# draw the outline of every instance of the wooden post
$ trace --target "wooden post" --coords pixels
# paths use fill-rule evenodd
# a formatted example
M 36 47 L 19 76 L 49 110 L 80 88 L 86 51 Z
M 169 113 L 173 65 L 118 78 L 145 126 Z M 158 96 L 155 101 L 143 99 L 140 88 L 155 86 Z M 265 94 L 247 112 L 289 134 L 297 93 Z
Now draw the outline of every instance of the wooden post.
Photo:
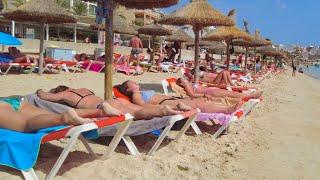
M 194 27 L 193 30 L 194 30 L 195 38 L 195 64 L 194 79 L 196 84 L 197 84 L 199 80 L 199 75 L 198 77 L 199 71 L 199 61 L 198 63 L 199 55 L 199 29 L 196 27 Z
M 155 46 L 155 36 L 152 36 L 152 38 L 151 47 L 152 51 L 150 55 L 150 59 L 151 65 L 154 65 L 154 56 L 155 52 L 154 54 Z
M 40 28 L 40 46 L 39 53 L 40 51 L 39 58 L 39 75 L 42 75 L 43 74 L 44 60 L 44 40 L 45 24 L 43 23 L 41 23 Z
M 229 70 L 230 62 L 230 42 L 228 41 L 226 41 L 227 47 L 227 53 L 226 51 L 227 55 L 227 66 L 226 70 Z
M 114 1 L 112 0 L 108 1 L 107 0 L 107 5 L 109 8 L 109 10 L 106 16 L 105 21 L 105 27 L 106 25 L 105 32 L 105 85 L 105 98 L 106 100 L 111 99 L 113 98 L 112 91 L 113 84 L 112 82 L 112 78 L 113 64 L 112 66 L 113 58 L 113 45 L 114 41 L 113 30 L 113 25 Z
M 254 75 L 256 75 L 256 48 L 254 48 Z
M 49 24 L 46 24 L 46 41 L 49 41 Z
M 244 71 L 245 75 L 247 71 L 247 67 L 248 55 L 248 51 L 249 49 L 246 45 L 245 50 L 246 48 L 245 60 Z

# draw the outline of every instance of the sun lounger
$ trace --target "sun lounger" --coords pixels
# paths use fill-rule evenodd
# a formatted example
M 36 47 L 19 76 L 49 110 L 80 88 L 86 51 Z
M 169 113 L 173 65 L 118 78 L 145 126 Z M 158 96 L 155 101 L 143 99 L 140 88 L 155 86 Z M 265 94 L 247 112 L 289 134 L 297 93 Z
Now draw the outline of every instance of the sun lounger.
M 33 168 L 36 162 L 40 146 L 39 145 L 64 138 L 68 138 L 68 142 L 50 172 L 46 177 L 46 179 L 51 179 L 55 176 L 78 139 L 80 139 L 90 154 L 95 157 L 93 152 L 86 140 L 83 133 L 94 133 L 99 128 L 109 126 L 118 123 L 122 123 L 109 146 L 104 156 L 109 157 L 119 143 L 119 142 L 132 121 L 132 116 L 128 114 L 123 116 L 108 118 L 102 118 L 95 122 L 76 126 L 59 126 L 45 129 L 32 133 L 22 133 L 4 129 L 0 129 L 0 143 L 2 148 L 0 150 L 1 153 L 0 164 L 20 170 L 25 178 L 29 180 L 37 180 L 38 178 Z
M 35 70 L 36 65 L 33 63 L 0 63 L 0 72 L 1 74 L 6 75 L 14 68 L 20 68 L 29 70 L 27 72 L 28 74 L 32 72 L 33 72 L 34 68 Z M 6 70 L 4 71 L 1 70 L 2 68 L 6 68 Z
M 197 109 L 185 113 L 181 115 L 169 116 L 158 118 L 154 118 L 150 120 L 141 120 L 132 122 L 132 123 L 124 135 L 122 139 L 125 143 L 127 147 L 132 155 L 138 155 L 139 151 L 129 136 L 135 136 L 144 134 L 152 132 L 152 131 L 164 128 L 161 134 L 153 146 L 147 154 L 151 155 L 158 149 L 162 142 L 163 142 L 164 138 L 168 136 L 172 128 L 178 121 L 187 120 L 183 127 L 178 134 L 175 139 L 178 140 L 186 131 L 191 125 L 196 134 L 202 134 L 198 127 L 194 122 L 198 113 Z M 59 113 L 64 112 L 67 106 L 56 103 L 45 101 L 39 98 L 34 94 L 29 95 L 25 96 L 26 101 L 36 106 L 47 110 L 55 113 Z M 103 128 L 98 130 L 99 136 L 113 136 L 115 132 L 118 128 L 116 125 Z
M 66 61 L 56 60 L 49 58 L 45 58 L 45 64 L 44 71 L 55 72 L 52 70 L 57 70 L 57 73 L 60 73 L 63 69 L 66 72 L 70 72 L 70 69 L 73 68 L 75 72 L 80 69 L 81 65 L 81 64 L 75 61 Z
M 245 119 L 245 118 L 262 100 L 262 98 L 259 99 L 246 99 L 244 100 L 245 102 L 242 107 L 239 111 L 237 111 L 231 115 L 229 115 L 221 113 L 199 113 L 198 118 L 196 121 L 202 121 L 213 120 L 216 124 L 221 125 L 221 126 L 212 137 L 217 138 L 223 131 L 227 129 L 227 128 L 231 123 L 238 122 Z M 182 91 L 175 88 L 176 87 L 172 88 L 176 81 L 176 78 L 169 78 L 162 81 L 162 85 L 164 93 L 164 94 L 169 95 L 169 88 L 180 97 L 186 97 L 180 92 Z

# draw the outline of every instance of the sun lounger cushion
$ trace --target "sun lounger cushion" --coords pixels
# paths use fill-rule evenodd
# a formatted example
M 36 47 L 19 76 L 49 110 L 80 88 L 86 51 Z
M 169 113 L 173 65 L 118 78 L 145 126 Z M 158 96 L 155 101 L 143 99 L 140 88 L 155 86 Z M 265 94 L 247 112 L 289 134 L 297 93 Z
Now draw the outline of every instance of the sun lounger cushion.
M 171 116 L 168 116 L 164 117 L 154 118 L 150 120 L 141 120 L 132 122 L 132 123 L 129 128 L 126 132 L 125 135 L 128 136 L 135 136 L 142 135 L 144 134 L 153 132 L 153 131 L 161 129 L 169 125 Z M 103 128 L 99 129 L 98 132 L 100 136 L 114 136 L 119 125 L 112 125 L 114 126 L 110 126 Z
M 59 130 L 64 128 L 66 126 L 57 126 L 55 127 L 43 129 L 37 132 L 31 133 L 23 133 L 9 130 L 5 129 L 0 129 L 0 164 L 14 168 L 20 170 L 27 170 L 33 167 L 37 160 L 38 155 L 40 148 L 41 141 L 43 137 L 51 132 Z

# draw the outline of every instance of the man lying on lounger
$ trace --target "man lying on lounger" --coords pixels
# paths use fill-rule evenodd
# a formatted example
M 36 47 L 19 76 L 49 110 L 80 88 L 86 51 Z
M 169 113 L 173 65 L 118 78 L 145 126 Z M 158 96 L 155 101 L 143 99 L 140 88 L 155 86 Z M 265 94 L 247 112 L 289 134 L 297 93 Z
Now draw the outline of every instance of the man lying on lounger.
M 185 111 L 191 110 L 191 108 L 182 103 L 180 103 L 174 108 L 164 105 L 156 105 L 145 107 L 134 104 L 127 100 L 119 98 L 105 101 L 101 98 L 97 96 L 91 91 L 85 88 L 78 89 L 74 89 L 66 86 L 59 86 L 47 92 L 41 90 L 37 90 L 38 97 L 44 100 L 53 102 L 60 103 L 67 105 L 76 109 L 91 109 L 93 108 L 102 109 L 109 114 L 116 115 L 128 113 L 132 114 L 136 120 L 147 119 L 151 119 L 154 117 L 158 117 L 174 115 L 179 114 Z

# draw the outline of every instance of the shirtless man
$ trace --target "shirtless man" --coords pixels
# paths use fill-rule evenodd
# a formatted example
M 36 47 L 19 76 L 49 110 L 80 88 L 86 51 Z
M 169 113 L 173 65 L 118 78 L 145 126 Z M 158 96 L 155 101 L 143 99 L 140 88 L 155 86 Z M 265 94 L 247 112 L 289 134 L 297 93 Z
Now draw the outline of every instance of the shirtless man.
M 143 51 L 143 45 L 141 40 L 139 36 L 139 34 L 137 34 L 137 35 L 133 37 L 130 41 L 130 47 L 132 47 L 131 54 L 131 58 L 138 60 L 140 60 L 139 56 Z

